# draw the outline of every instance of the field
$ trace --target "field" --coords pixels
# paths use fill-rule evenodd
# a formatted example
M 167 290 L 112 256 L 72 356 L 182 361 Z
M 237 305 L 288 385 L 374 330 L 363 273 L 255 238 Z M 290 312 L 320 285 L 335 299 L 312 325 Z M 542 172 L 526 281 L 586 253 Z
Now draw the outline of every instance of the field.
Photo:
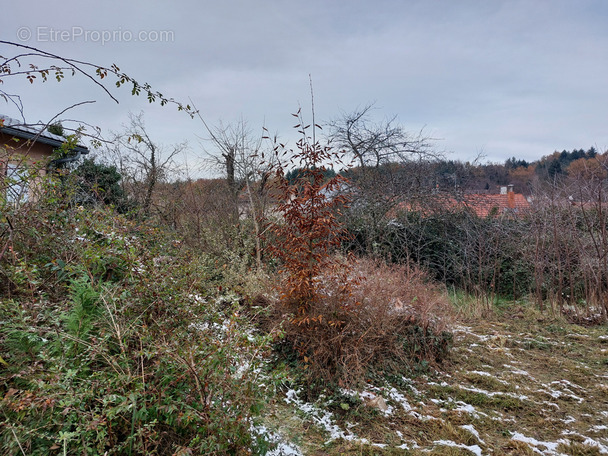
M 267 428 L 273 430 L 280 444 L 272 455 L 402 455 L 593 455 L 608 454 L 608 326 L 587 327 L 569 323 L 562 318 L 546 312 L 542 314 L 526 305 L 509 305 L 484 317 L 460 317 L 454 327 L 454 347 L 447 363 L 409 378 L 393 378 L 371 383 L 365 391 L 348 391 L 310 403 L 303 401 L 296 390 L 287 388 L 277 396 L 266 418 Z

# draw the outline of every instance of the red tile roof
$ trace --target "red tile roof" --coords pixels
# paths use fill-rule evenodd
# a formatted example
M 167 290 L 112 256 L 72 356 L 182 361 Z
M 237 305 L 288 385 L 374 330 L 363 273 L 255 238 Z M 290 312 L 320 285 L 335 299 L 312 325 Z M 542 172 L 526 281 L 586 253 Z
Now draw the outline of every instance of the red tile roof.
M 428 206 L 416 208 L 411 203 L 403 202 L 397 206 L 397 210 L 421 210 L 425 213 L 433 212 L 438 209 L 449 210 L 453 210 L 461 208 L 467 209 L 471 211 L 481 218 L 485 218 L 489 216 L 498 216 L 505 215 L 511 217 L 516 217 L 522 215 L 531 209 L 531 205 L 523 194 L 508 192 L 505 194 L 466 194 L 457 199 L 452 196 L 435 195 L 435 203 Z M 437 209 L 430 209 L 434 206 Z
M 531 208 L 530 204 L 522 194 L 511 192 L 505 194 L 476 194 L 464 195 L 462 204 L 475 212 L 477 216 L 484 218 L 492 214 L 499 215 L 503 214 L 516 215 L 526 212 Z

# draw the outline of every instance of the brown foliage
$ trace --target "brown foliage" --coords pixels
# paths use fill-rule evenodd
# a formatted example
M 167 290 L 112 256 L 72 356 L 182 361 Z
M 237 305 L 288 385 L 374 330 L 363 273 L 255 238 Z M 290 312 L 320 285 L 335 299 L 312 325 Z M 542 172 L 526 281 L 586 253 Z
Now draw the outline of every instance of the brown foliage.
M 298 143 L 293 158 L 304 171 L 292 186 L 284 177 L 285 168 L 277 158 L 276 180 L 281 197 L 277 212 L 283 217 L 269 226 L 275 238 L 269 247 L 281 264 L 278 297 L 271 321 L 284 323 L 284 347 L 306 365 L 311 387 L 318 379 L 343 386 L 354 386 L 363 382 L 372 368 L 401 372 L 406 362 L 440 360 L 447 350 L 450 338 L 437 333 L 445 327 L 449 306 L 438 289 L 428 283 L 420 271 L 399 267 L 391 267 L 367 260 L 358 262 L 352 257 L 344 258 L 336 255 L 335 250 L 344 239 L 345 231 L 339 219 L 340 211 L 349 201 L 340 191 L 346 180 L 339 175 L 325 182 L 324 164 L 335 160 L 338 155 L 328 147 L 323 147 L 305 136 Z
M 315 320 L 304 323 L 285 325 L 285 342 L 291 347 L 296 348 L 301 360 L 305 363 L 309 378 L 335 382 L 342 386 L 355 386 L 364 382 L 370 372 L 401 372 L 419 362 L 441 362 L 447 353 L 451 338 L 446 332 L 452 320 L 452 309 L 442 290 L 436 285 L 431 283 L 422 271 L 404 266 L 388 265 L 367 259 L 339 258 L 334 257 L 335 268 L 322 270 L 316 280 L 319 285 L 318 294 L 324 298 L 310 303 L 307 314 L 316 316 Z M 276 314 L 275 321 L 282 317 Z
M 306 137 L 297 143 L 298 151 L 294 153 L 291 163 L 298 162 L 303 171 L 294 184 L 290 184 L 285 177 L 285 167 L 279 159 L 275 172 L 276 178 L 275 183 L 281 203 L 276 208 L 282 219 L 270 224 L 270 230 L 275 237 L 274 242 L 269 245 L 269 250 L 281 263 L 281 271 L 284 278 L 279 289 L 280 301 L 286 306 L 285 310 L 293 315 L 292 324 L 299 325 L 317 322 L 317 316 L 310 314 L 310 306 L 323 298 L 319 293 L 319 272 L 335 267 L 331 251 L 341 243 L 345 231 L 338 218 L 340 211 L 347 203 L 347 197 L 337 193 L 346 179 L 339 175 L 327 181 L 324 176 L 325 163 L 334 161 L 338 156 L 328 147 L 324 147 L 317 143 L 310 143 Z

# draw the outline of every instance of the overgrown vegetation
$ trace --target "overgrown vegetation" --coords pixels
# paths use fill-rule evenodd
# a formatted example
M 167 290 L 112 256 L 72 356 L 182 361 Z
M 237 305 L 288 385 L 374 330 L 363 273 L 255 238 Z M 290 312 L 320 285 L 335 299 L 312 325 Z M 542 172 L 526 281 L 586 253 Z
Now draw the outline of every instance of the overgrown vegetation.
M 256 381 L 268 340 L 247 331 L 247 322 L 239 316 L 237 296 L 217 292 L 217 274 L 213 260 L 184 248 L 165 231 L 147 223 L 134 223 L 105 207 L 81 208 L 57 192 L 66 186 L 48 188 L 44 199 L 3 212 L 3 255 L 0 265 L 3 319 L 0 329 L 2 352 L 1 446 L 6 454 L 222 454 L 239 454 L 246 450 L 263 452 L 266 443 L 251 430 L 263 405 L 263 392 Z
M 279 262 L 280 281 L 273 311 L 274 323 L 281 324 L 284 332 L 281 345 L 296 356 L 305 369 L 308 387 L 312 392 L 320 384 L 327 386 L 358 387 L 377 371 L 403 372 L 415 362 L 432 362 L 441 360 L 448 350 L 449 337 L 441 332 L 446 326 L 445 318 L 449 314 L 447 302 L 434 285 L 430 285 L 423 275 L 411 269 L 385 266 L 372 260 L 358 260 L 353 256 L 342 257 L 336 252 L 346 236 L 340 215 L 348 206 L 348 180 L 341 176 L 327 177 L 326 163 L 339 163 L 339 155 L 328 146 L 323 146 L 306 135 L 306 128 L 298 112 L 299 124 L 303 137 L 297 144 L 298 150 L 289 156 L 299 166 L 297 175 L 286 176 L 284 164 L 279 160 L 276 175 L 279 203 L 277 210 L 280 217 L 270 225 L 274 236 L 269 248 Z M 279 147 L 276 154 L 284 152 Z
M 301 137 L 294 152 L 280 143 L 265 159 L 263 141 L 251 138 L 246 122 L 211 129 L 200 117 L 219 154 L 213 163 L 225 172 L 225 179 L 194 181 L 179 173 L 172 158 L 186 146 L 177 144 L 166 155 L 145 130 L 142 115 L 132 116 L 130 129 L 107 145 L 116 163 L 86 160 L 74 169 L 50 169 L 46 163 L 28 163 L 28 148 L 5 144 L 0 162 L 15 164 L 0 181 L 0 423 L 0 447 L 5 454 L 265 454 L 283 439 L 293 421 L 281 422 L 295 410 L 303 449 L 341 454 L 481 454 L 481 450 L 510 454 L 595 454 L 608 451 L 603 442 L 606 395 L 605 326 L 589 327 L 605 322 L 608 312 L 608 225 L 606 205 L 607 156 L 592 149 L 557 152 L 534 163 L 511 158 L 503 165 L 481 165 L 443 160 L 423 135 L 410 135 L 392 119 L 374 124 L 369 106 L 332 122 L 326 147 L 297 112 Z M 22 74 L 31 81 L 53 75 L 59 82 L 67 69 L 103 79 L 109 75 L 164 104 L 174 102 L 111 67 L 105 69 L 16 44 L 24 53 L 0 64 L 0 77 Z M 532 201 L 527 211 L 496 207 L 482 217 L 463 203 L 468 192 L 491 192 L 491 186 L 516 181 Z M 81 132 L 52 125 L 42 127 L 67 138 L 55 156 L 70 156 Z M 10 73 L 27 57 L 58 59 L 60 64 Z M 342 164 L 343 154 L 354 160 L 356 168 Z M 178 109 L 194 114 L 190 106 L 177 103 Z

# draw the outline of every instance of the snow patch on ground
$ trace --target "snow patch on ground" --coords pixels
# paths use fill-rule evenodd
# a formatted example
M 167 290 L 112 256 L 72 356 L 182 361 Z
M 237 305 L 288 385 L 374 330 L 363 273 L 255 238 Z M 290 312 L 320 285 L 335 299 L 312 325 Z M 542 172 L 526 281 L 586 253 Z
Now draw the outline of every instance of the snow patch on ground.
M 591 446 L 592 447 L 596 447 L 601 454 L 608 454 L 608 446 L 604 445 L 597 441 L 588 437 L 582 436 L 586 438 L 583 442 L 583 445 Z
M 463 425 L 460 427 L 468 431 L 473 435 L 475 436 L 478 441 L 482 444 L 486 444 L 485 443 L 481 438 L 479 432 L 475 429 L 473 425 Z
M 604 425 L 596 425 L 589 429 L 593 432 L 598 432 L 604 430 L 608 430 L 608 426 Z
M 523 401 L 530 399 L 525 395 L 519 395 L 514 393 L 506 392 L 493 392 L 474 387 L 471 387 L 460 385 L 458 387 L 464 390 L 481 394 L 485 395 L 489 397 L 500 396 L 506 396 L 515 398 Z
M 534 377 L 530 375 L 527 371 L 520 369 L 514 366 L 507 364 L 502 365 L 510 370 L 510 372 L 516 375 L 520 375 L 529 377 L 532 380 L 534 380 Z
M 338 439 L 349 441 L 357 442 L 383 448 L 385 444 L 374 443 L 365 438 L 360 438 L 349 430 L 342 430 L 333 420 L 333 415 L 330 411 L 324 410 L 312 404 L 302 401 L 298 396 L 298 392 L 292 389 L 286 392 L 285 402 L 296 406 L 299 410 L 305 414 L 316 424 L 327 432 L 330 437 L 325 443 L 326 444 Z
M 286 392 L 285 402 L 294 405 L 309 417 L 318 425 L 326 431 L 330 436 L 329 442 L 341 438 L 345 440 L 358 440 L 356 435 L 349 431 L 343 431 L 333 421 L 333 414 L 326 410 L 321 409 L 312 404 L 302 401 L 298 396 L 298 392 L 292 389 Z
M 488 415 L 482 412 L 476 410 L 474 406 L 471 405 L 461 401 L 457 401 L 459 402 L 456 402 L 457 408 L 456 406 L 453 410 L 457 412 L 462 412 L 467 413 L 473 417 L 474 418 L 478 419 L 481 417 L 487 417 Z
M 265 454 L 268 456 L 303 456 L 303 454 L 297 446 L 291 443 L 284 442 L 282 437 L 277 433 L 271 431 L 263 425 L 252 427 L 252 433 L 265 436 L 268 441 L 277 446 Z
M 387 393 L 390 399 L 400 404 L 406 412 L 412 411 L 412 408 L 409 403 L 406 397 L 398 391 L 397 390 L 396 388 L 392 387 L 391 389 L 387 390 Z
M 470 371 L 470 373 L 482 376 L 493 377 L 495 377 L 495 375 L 484 371 Z
M 548 442 L 540 441 L 530 437 L 527 437 L 519 432 L 515 432 L 511 437 L 512 440 L 520 441 L 525 443 L 532 447 L 534 451 L 542 455 L 552 456 L 557 455 L 561 456 L 563 454 L 556 451 L 560 443 L 565 443 L 561 441 L 557 442 Z M 544 451 L 540 448 L 538 447 L 544 447 Z
M 608 454 L 608 446 L 603 444 L 599 441 L 591 438 L 587 436 L 581 434 L 574 431 L 562 431 L 562 435 L 571 436 L 575 436 L 577 441 L 581 442 L 584 445 L 597 448 L 600 454 Z M 598 427 L 606 428 L 606 426 L 600 426 Z
M 482 452 L 480 447 L 478 445 L 474 445 L 468 446 L 464 444 L 459 444 L 449 440 L 439 440 L 432 443 L 435 445 L 440 445 L 453 447 L 466 449 L 466 450 L 470 451 L 477 456 L 482 456 Z

